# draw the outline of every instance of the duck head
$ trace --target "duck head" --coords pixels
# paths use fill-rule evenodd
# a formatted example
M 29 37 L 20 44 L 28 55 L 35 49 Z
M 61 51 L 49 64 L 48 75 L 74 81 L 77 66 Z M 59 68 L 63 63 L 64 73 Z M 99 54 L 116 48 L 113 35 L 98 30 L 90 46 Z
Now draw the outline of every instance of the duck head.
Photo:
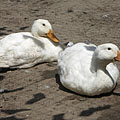
M 120 61 L 120 51 L 118 47 L 114 44 L 110 43 L 106 43 L 106 44 L 99 45 L 96 49 L 94 53 L 94 55 L 98 61 L 100 60 L 101 61 L 105 61 L 112 62 L 113 60 Z
M 52 27 L 48 20 L 40 19 L 36 20 L 35 20 L 32 26 L 32 29 L 31 29 L 33 36 L 38 37 L 46 37 L 53 41 L 54 42 L 58 43 L 59 41 L 56 36 L 55 36 L 53 32 Z

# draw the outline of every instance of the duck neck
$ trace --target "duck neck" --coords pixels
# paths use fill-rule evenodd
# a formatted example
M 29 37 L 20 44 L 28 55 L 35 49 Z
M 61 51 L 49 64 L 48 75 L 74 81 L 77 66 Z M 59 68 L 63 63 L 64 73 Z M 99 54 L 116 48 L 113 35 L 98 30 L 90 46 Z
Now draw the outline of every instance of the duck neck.
M 106 82 L 110 81 L 109 80 L 113 82 L 113 86 L 114 84 L 114 80 L 113 79 L 107 70 L 106 67 L 108 64 L 107 62 L 103 60 L 104 61 L 99 61 L 95 59 L 93 61 L 92 59 L 91 66 L 91 71 L 93 75 L 94 83 L 92 84 L 96 85 L 101 88 L 102 87 L 106 84 Z
M 102 73 L 106 75 L 108 73 L 106 69 L 106 67 L 110 62 L 111 61 L 101 60 L 96 59 L 96 58 L 94 55 L 91 62 L 91 68 L 90 68 L 92 73 L 96 73 L 97 76 L 99 73 Z
M 39 39 L 40 38 L 42 37 L 36 32 L 32 32 L 32 34 L 34 37 Z

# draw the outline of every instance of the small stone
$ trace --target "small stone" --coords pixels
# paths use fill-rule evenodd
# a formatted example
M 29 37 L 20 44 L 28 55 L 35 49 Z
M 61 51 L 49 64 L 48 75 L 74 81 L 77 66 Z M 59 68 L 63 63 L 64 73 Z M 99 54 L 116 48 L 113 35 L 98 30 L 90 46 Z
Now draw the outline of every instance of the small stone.
M 103 15 L 103 18 L 107 18 L 109 15 L 110 14 L 107 14 Z
M 47 89 L 51 87 L 47 85 L 43 86 Z
M 72 9 L 68 9 L 67 12 L 69 13 L 74 11 Z
M 27 70 L 24 70 L 24 72 L 29 73 L 31 71 Z

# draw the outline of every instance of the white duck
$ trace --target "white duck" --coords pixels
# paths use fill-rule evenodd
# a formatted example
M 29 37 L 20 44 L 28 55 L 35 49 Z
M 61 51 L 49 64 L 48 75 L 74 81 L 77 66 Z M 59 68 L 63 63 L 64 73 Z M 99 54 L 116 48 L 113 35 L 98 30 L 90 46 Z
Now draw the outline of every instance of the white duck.
M 59 41 L 55 36 L 53 33 L 51 25 L 48 21 L 49 20 L 39 19 L 37 20 L 35 20 L 32 26 L 31 32 L 25 32 L 13 33 L 9 35 L 0 40 L 0 67 L 5 68 L 3 67 L 18 68 L 28 68 L 33 66 L 38 63 L 46 62 L 57 61 L 58 57 L 58 53 L 62 50 L 61 46 L 59 45 Z
M 115 60 L 120 61 L 120 52 L 117 46 L 113 44 L 109 43 L 100 45 L 97 47 L 92 45 L 88 45 L 83 43 L 79 43 L 67 48 L 63 51 L 60 54 L 58 58 L 58 66 L 59 70 L 60 80 L 64 87 L 65 87 L 70 90 L 82 95 L 92 96 L 97 95 L 104 93 L 106 93 L 112 91 L 116 84 L 117 80 L 119 76 L 119 71 L 117 67 L 113 61 Z

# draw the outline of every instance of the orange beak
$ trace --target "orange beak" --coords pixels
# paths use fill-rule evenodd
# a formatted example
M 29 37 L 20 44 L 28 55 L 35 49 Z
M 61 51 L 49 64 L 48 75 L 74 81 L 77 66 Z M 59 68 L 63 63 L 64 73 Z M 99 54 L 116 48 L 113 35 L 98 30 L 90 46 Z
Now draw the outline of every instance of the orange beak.
M 115 59 L 116 61 L 120 61 L 120 52 L 118 50 L 117 54 L 117 58 L 116 56 Z
M 47 33 L 47 37 L 51 40 L 57 43 L 59 42 L 58 38 L 55 36 L 52 30 L 49 30 L 49 33 Z

